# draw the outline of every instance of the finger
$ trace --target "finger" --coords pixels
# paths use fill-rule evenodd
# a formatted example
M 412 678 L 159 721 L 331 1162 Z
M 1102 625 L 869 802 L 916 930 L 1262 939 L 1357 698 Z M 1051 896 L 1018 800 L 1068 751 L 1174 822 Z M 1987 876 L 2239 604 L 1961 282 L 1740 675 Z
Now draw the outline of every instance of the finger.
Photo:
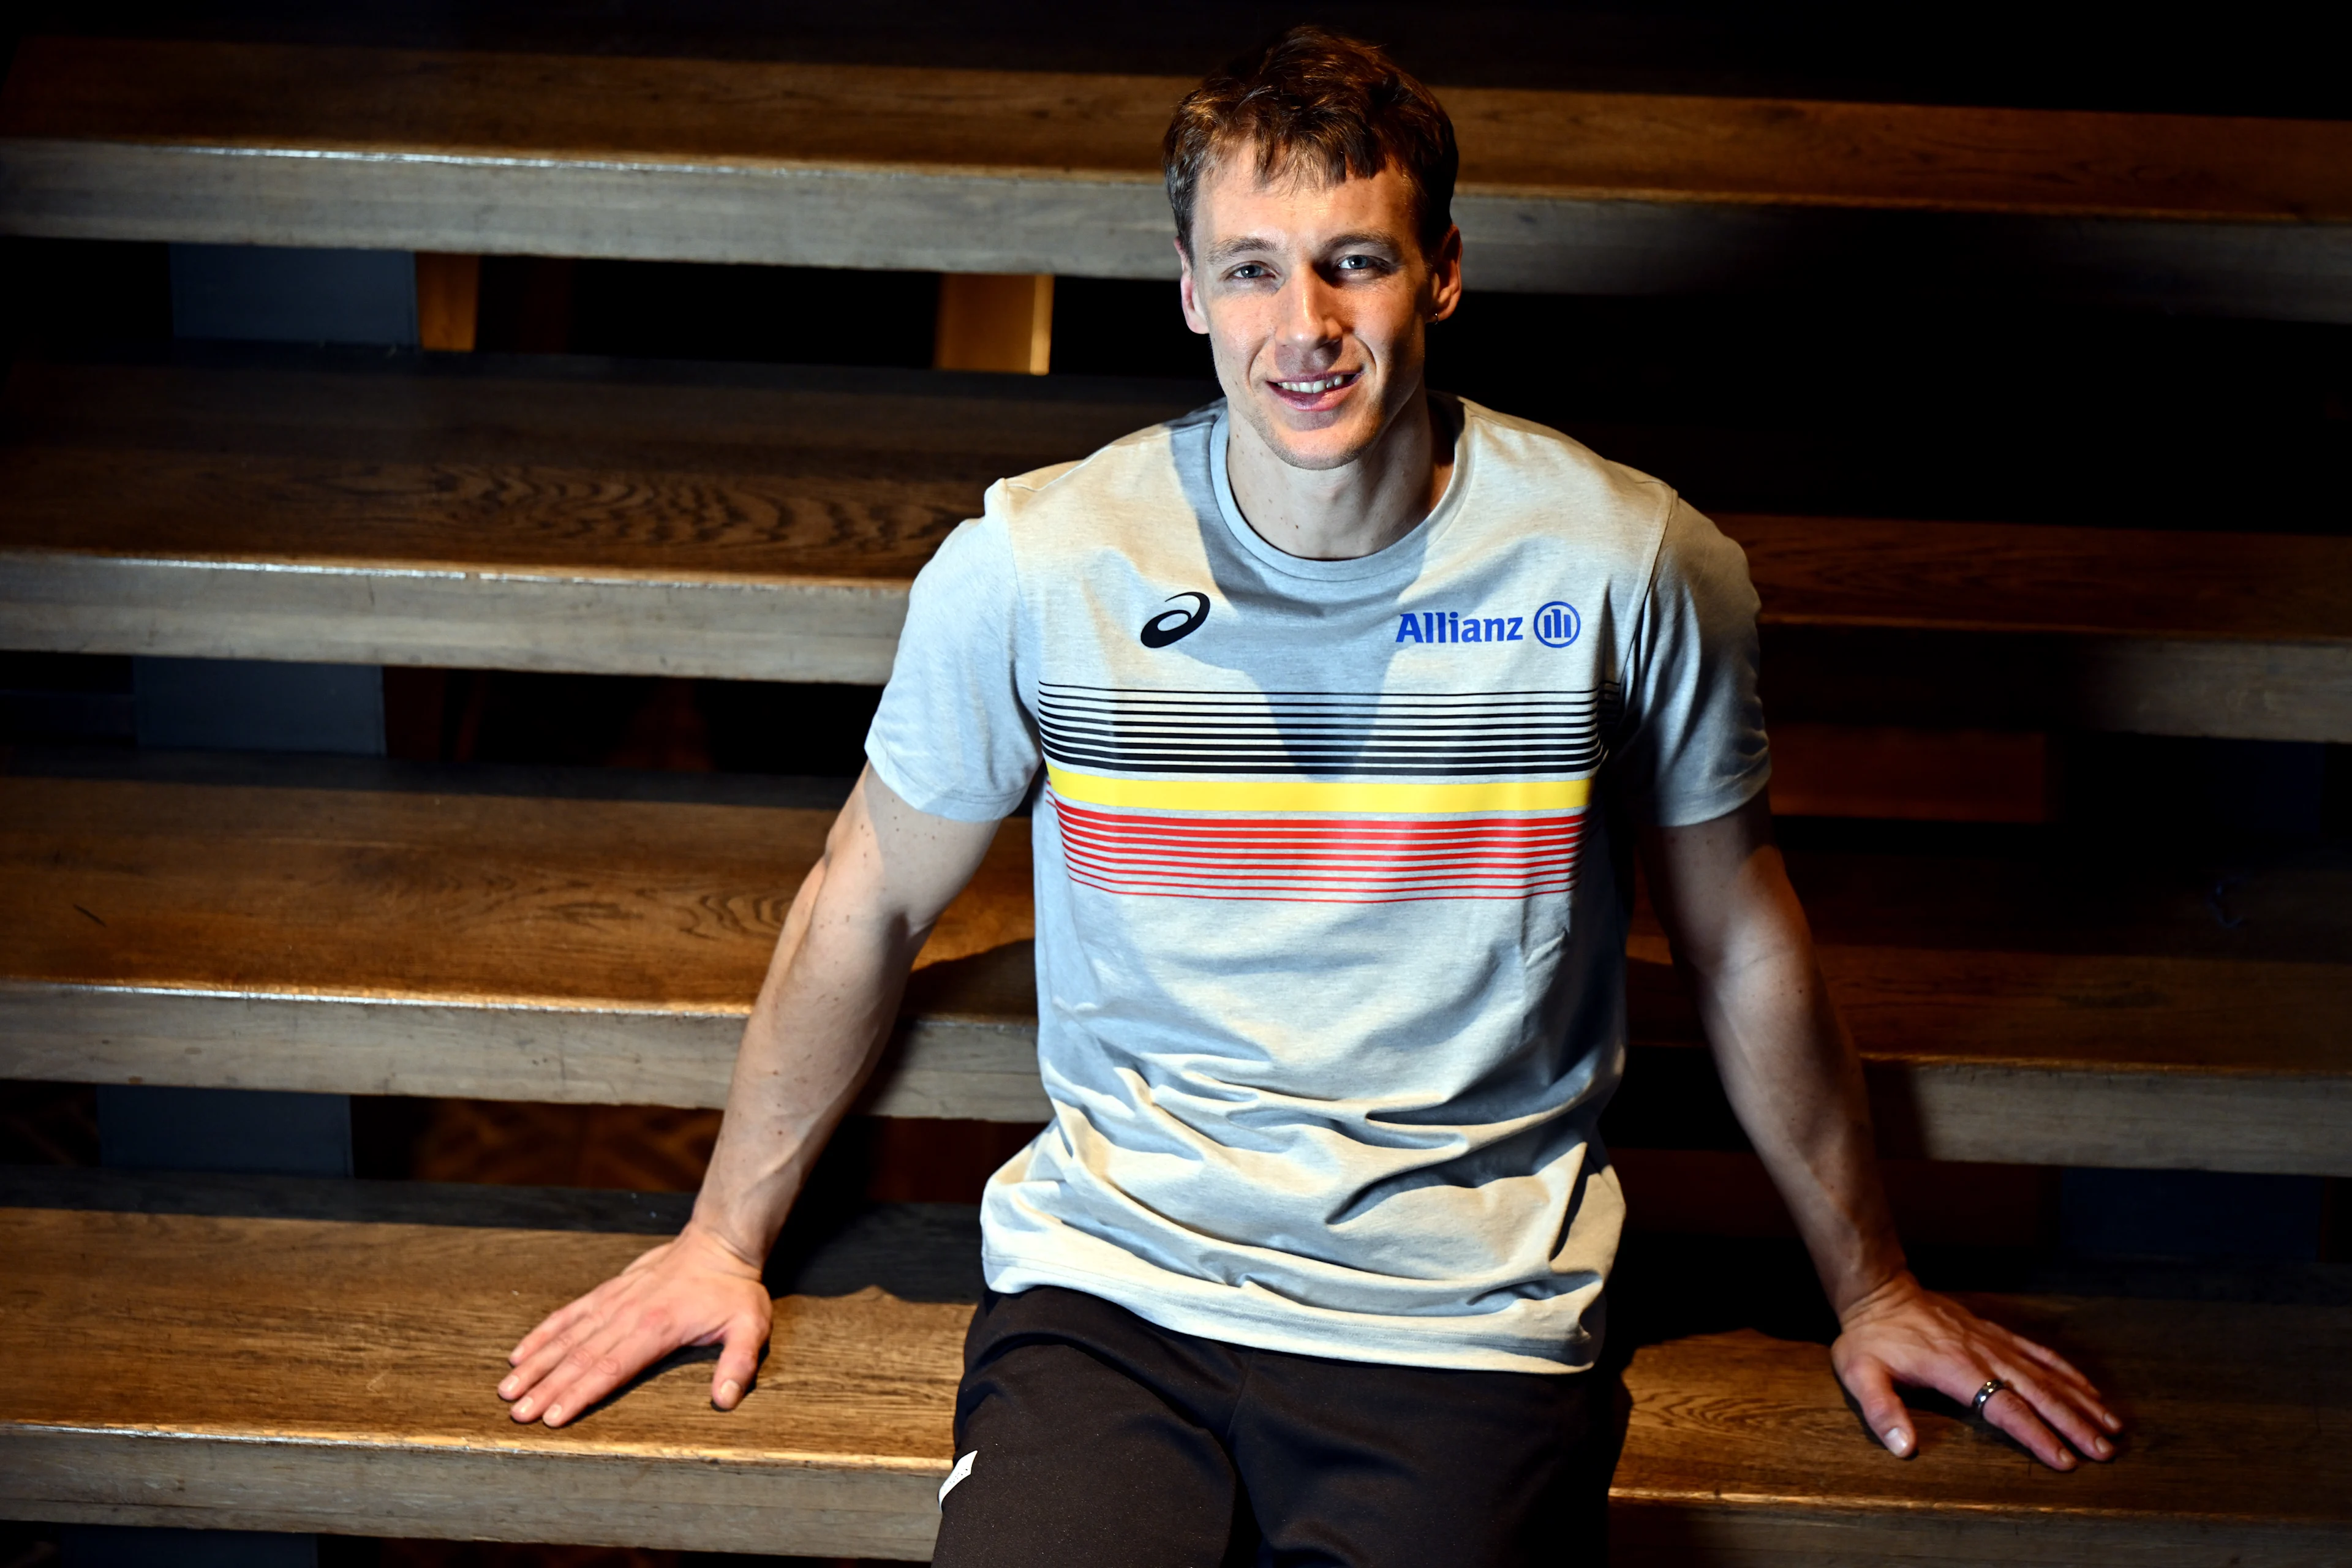
M 2105 1404 L 2095 1384 L 2057 1352 L 2022 1336 L 2012 1336 L 2016 1349 L 2024 1356 L 2054 1373 L 2074 1389 L 2077 1395 L 2075 1402 L 2110 1433 L 2121 1432 L 2123 1423 Z
M 534 1354 L 551 1340 L 561 1338 L 578 1339 L 593 1330 L 594 1321 L 611 1319 L 632 1292 L 632 1287 L 625 1284 L 625 1275 L 611 1279 L 546 1316 L 509 1353 L 509 1363 L 518 1363 Z
M 721 1352 L 712 1376 L 712 1404 L 722 1411 L 732 1410 L 740 1404 L 757 1369 L 761 1346 L 767 1334 L 769 1324 L 749 1311 L 730 1320 L 725 1331 Z
M 673 1321 L 658 1309 L 646 1309 L 627 1322 L 616 1323 L 567 1358 L 559 1374 L 567 1380 L 547 1393 L 541 1418 L 549 1427 L 561 1426 L 578 1417 L 648 1367 L 689 1341 L 678 1332 Z
M 1864 1421 L 1890 1451 L 1899 1458 L 1908 1458 L 1917 1447 L 1907 1410 L 1900 1398 L 1887 1366 L 1874 1356 L 1859 1356 L 1847 1366 L 1839 1369 L 1841 1379 L 1861 1407 Z
M 509 1400 L 509 1418 L 525 1425 L 540 1418 L 553 1401 L 556 1394 L 572 1381 L 571 1357 L 577 1347 L 570 1342 L 545 1347 L 532 1362 L 518 1371 L 500 1385 L 501 1393 Z
M 581 1318 L 596 1295 L 602 1290 L 579 1298 L 546 1316 L 509 1352 L 509 1364 L 520 1364 L 551 1339 L 559 1335 Z
M 529 1359 L 515 1368 L 498 1388 L 501 1397 L 515 1403 L 536 1389 L 541 1394 L 535 1405 L 543 1407 L 546 1403 L 544 1383 L 593 1331 L 593 1324 L 579 1333 L 567 1333 L 542 1342 Z M 519 1415 L 517 1419 L 529 1419 Z
M 574 1345 L 547 1374 L 542 1384 L 515 1403 L 510 1413 L 519 1421 L 541 1420 L 550 1427 L 558 1427 L 581 1414 L 654 1358 L 650 1357 L 631 1363 L 630 1348 L 622 1330 L 609 1326 L 601 1332 Z
M 2049 1426 L 2055 1428 L 2077 1452 L 2100 1460 L 2111 1458 L 2115 1450 L 2092 1416 L 2063 1386 L 2041 1380 L 2022 1367 L 2004 1372 L 2011 1392 L 2016 1394 Z
M 2023 1395 L 2012 1387 L 1996 1394 L 1985 1405 L 1982 1414 L 1989 1423 L 2004 1432 L 2048 1467 L 2060 1471 L 2073 1470 L 2079 1463 L 2074 1455 L 2042 1420 Z

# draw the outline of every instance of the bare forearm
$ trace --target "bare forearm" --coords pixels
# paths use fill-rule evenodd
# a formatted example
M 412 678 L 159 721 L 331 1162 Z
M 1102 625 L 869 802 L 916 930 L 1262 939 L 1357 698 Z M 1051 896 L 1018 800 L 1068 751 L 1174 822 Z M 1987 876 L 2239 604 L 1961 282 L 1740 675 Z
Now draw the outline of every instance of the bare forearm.
M 721 1135 L 696 1206 L 695 1222 L 752 1264 L 763 1259 L 822 1148 L 857 1096 L 888 1037 L 913 958 L 925 932 L 895 929 L 824 897 L 827 867 L 818 867 L 796 900 L 776 957 L 746 1027 L 730 1082 Z
M 738 1055 L 720 1136 L 696 1210 L 694 1226 L 755 1267 L 763 1259 L 826 1140 L 855 1100 L 889 1036 L 911 964 L 940 914 L 973 872 L 993 835 L 993 824 L 950 821 L 915 811 L 869 773 L 862 777 L 828 837 L 826 851 L 794 899 Z
M 1986 1415 L 2055 1468 L 2072 1468 L 2074 1451 L 2106 1459 L 2120 1423 L 2078 1371 L 2048 1350 L 1978 1319 L 1957 1302 L 1923 1289 L 1906 1269 L 1878 1173 L 1860 1062 L 1829 997 L 1806 921 L 1772 838 L 1767 803 L 1759 797 L 1712 822 L 1648 831 L 1643 846 L 1654 900 L 1682 963 L 1694 978 L 1703 1021 L 1731 1103 L 1797 1222 L 1843 1326 L 1831 1362 L 1882 1442 L 1898 1457 L 1916 1452 L 1916 1433 L 1895 1388 L 1908 1382 L 1967 1401 L 1993 1379 L 2018 1396 L 1980 1405 Z
M 1702 1014 L 1732 1106 L 1799 1226 L 1833 1307 L 1842 1312 L 1901 1273 L 1905 1265 L 1878 1171 L 1863 1076 L 1843 1027 L 1832 1005 L 1809 942 L 1801 931 L 1738 968 L 1700 981 Z

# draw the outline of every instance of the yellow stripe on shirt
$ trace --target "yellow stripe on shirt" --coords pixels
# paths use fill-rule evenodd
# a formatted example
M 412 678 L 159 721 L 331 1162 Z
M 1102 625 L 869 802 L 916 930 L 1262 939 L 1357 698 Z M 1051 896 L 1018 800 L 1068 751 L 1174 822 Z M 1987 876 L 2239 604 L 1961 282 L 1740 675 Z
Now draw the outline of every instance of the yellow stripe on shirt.
M 1055 795 L 1076 803 L 1103 806 L 1188 811 L 1430 814 L 1510 811 L 1565 811 L 1584 809 L 1590 797 L 1591 780 L 1501 780 L 1471 784 L 1438 784 L 1300 780 L 1269 781 L 1116 778 L 1076 773 L 1048 766 L 1049 780 Z

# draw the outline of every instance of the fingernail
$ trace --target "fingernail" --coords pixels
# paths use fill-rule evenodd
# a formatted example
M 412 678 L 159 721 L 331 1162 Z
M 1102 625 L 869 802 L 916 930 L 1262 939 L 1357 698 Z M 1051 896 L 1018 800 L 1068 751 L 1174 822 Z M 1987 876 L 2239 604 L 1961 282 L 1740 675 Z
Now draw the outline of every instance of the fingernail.
M 2097 1457 L 2103 1458 L 2110 1457 L 2114 1451 L 2112 1444 L 2104 1438 L 2095 1437 L 2092 1446 L 2092 1451 Z
M 544 1419 L 546 1425 L 552 1426 L 560 1425 L 564 1416 L 564 1407 L 558 1404 L 550 1407 Z
M 499 1393 L 501 1397 L 512 1399 L 520 1383 L 519 1374 L 502 1381 L 499 1386 Z
M 741 1388 L 740 1383 L 731 1379 L 721 1384 L 719 1394 L 719 1403 L 722 1408 L 731 1408 L 741 1395 Z
M 1895 1427 L 1887 1430 L 1884 1436 L 1887 1447 L 1896 1457 L 1907 1457 L 1911 1450 L 1913 1439 L 1910 1433 L 1903 1427 Z
M 2076 1467 L 2077 1461 L 2072 1454 L 2061 1452 L 2054 1468 L 2063 1470 L 2070 1470 Z
M 525 1398 L 514 1405 L 513 1414 L 518 1420 L 529 1420 L 535 1407 L 535 1401 L 530 1398 Z
M 2101 1417 L 2103 1424 L 2112 1432 L 2119 1432 L 2122 1425 L 2119 1417 L 2114 1414 L 2103 1412 Z

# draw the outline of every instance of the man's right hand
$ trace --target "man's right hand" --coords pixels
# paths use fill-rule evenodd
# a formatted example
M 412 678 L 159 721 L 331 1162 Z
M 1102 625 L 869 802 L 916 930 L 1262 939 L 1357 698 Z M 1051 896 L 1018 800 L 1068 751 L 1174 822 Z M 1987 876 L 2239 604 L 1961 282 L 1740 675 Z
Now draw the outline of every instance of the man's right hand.
M 515 1421 L 561 1426 L 679 1347 L 721 1344 L 712 1381 L 712 1403 L 721 1410 L 733 1409 L 751 1383 L 771 1328 L 772 1309 L 760 1266 L 691 1222 L 677 1239 L 645 1253 L 618 1276 L 549 1316 L 518 1344 L 508 1358 L 514 1370 L 498 1387 Z
M 935 923 L 988 853 L 997 825 L 938 817 L 910 807 L 868 770 L 856 785 L 788 911 L 735 1064 L 723 1123 L 693 1219 L 676 1240 L 644 1254 L 622 1274 L 547 1318 L 510 1352 L 513 1373 L 499 1385 L 515 1420 L 562 1426 L 675 1349 L 716 1343 L 723 1347 L 711 1382 L 714 1405 L 731 1410 L 749 1386 L 773 1317 L 760 1266 L 826 1138 L 851 1105 L 889 1036 L 909 968 Z

